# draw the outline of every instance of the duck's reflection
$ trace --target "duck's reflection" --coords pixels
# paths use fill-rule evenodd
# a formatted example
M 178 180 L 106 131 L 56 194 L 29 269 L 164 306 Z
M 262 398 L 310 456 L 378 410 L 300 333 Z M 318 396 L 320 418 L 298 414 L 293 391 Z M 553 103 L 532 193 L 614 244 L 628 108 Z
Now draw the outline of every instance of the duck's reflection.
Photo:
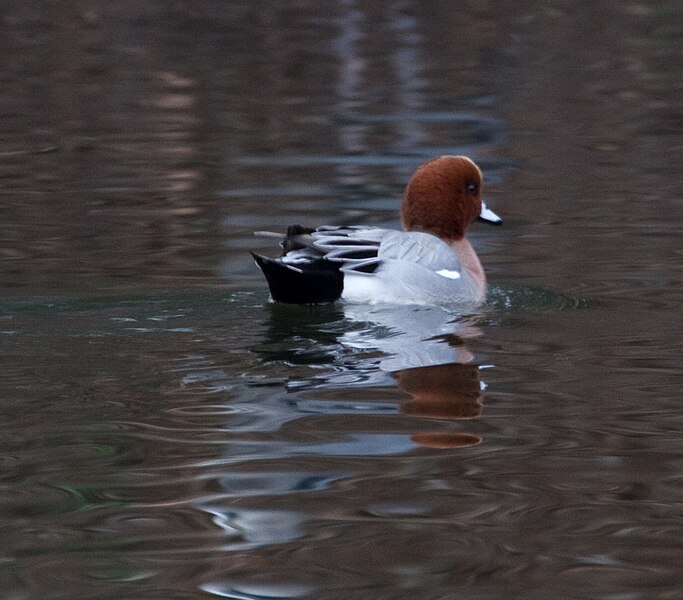
M 411 399 L 400 403 L 400 413 L 424 419 L 456 422 L 479 417 L 482 411 L 483 397 L 479 368 L 466 344 L 466 340 L 479 336 L 481 332 L 472 319 L 441 307 L 391 306 L 368 308 L 349 305 L 346 309 L 347 318 L 354 320 L 362 319 L 371 324 L 360 337 L 357 333 L 353 341 L 358 348 L 361 337 L 367 348 L 372 344 L 387 355 L 379 362 L 379 368 L 394 379 L 398 387 L 409 395 Z M 480 443 L 482 439 L 477 435 L 444 429 L 442 424 L 437 430 L 412 434 L 411 440 L 421 446 L 435 448 L 450 448 L 470 446 Z M 372 334 L 379 325 L 385 335 L 373 339 Z
M 454 363 L 401 370 L 393 373 L 399 387 L 411 395 L 413 399 L 401 404 L 401 412 L 409 415 L 450 420 L 470 419 L 480 416 L 482 407 L 482 395 L 478 367 L 474 365 Z
M 319 519 L 339 520 L 337 494 L 344 489 L 364 489 L 359 514 L 370 514 L 374 505 L 394 507 L 391 487 L 423 466 L 419 456 L 410 455 L 417 449 L 429 455 L 474 446 L 482 441 L 472 421 L 482 415 L 483 387 L 476 358 L 466 345 L 479 334 L 476 317 L 469 318 L 435 307 L 365 307 L 340 305 L 313 307 L 269 305 L 270 318 L 267 333 L 252 349 L 262 360 L 256 370 L 270 373 L 267 380 L 252 377 L 246 385 L 225 374 L 226 384 L 220 390 L 231 393 L 221 430 L 224 435 L 222 456 L 211 463 L 217 486 L 198 505 L 225 537 L 225 547 L 234 552 L 248 552 L 264 546 L 292 543 L 306 535 L 311 509 L 301 495 L 314 496 L 322 508 Z M 408 504 L 410 510 L 421 515 L 422 503 Z M 213 390 L 221 380 L 215 370 L 211 372 Z M 373 487 L 378 480 L 386 481 L 390 486 Z
M 440 421 L 435 429 L 412 434 L 410 439 L 417 445 L 433 448 L 450 448 L 471 446 L 481 442 L 480 436 L 460 431 L 462 421 L 474 419 L 482 415 L 483 397 L 479 367 L 472 352 L 466 346 L 467 341 L 480 335 L 476 317 L 467 317 L 440 307 L 336 305 L 334 312 L 329 308 L 296 308 L 273 305 L 271 315 L 272 340 L 278 340 L 279 358 L 295 365 L 303 348 L 308 348 L 308 355 L 315 348 L 337 358 L 329 361 L 335 370 L 325 378 L 321 388 L 369 388 L 385 386 L 392 381 L 411 398 L 401 402 L 398 410 L 403 414 L 422 419 Z M 297 321 L 297 348 L 292 347 L 287 351 L 283 346 L 283 332 L 286 338 L 293 335 L 292 322 Z M 336 352 L 331 347 L 331 336 L 335 338 Z M 309 317 L 313 326 L 307 327 Z
M 424 418 L 455 421 L 480 417 L 483 399 L 478 365 L 471 364 L 450 363 L 405 369 L 391 373 L 400 388 L 412 397 L 400 405 L 400 411 L 404 414 Z M 437 430 L 413 434 L 410 439 L 418 445 L 435 448 L 450 448 L 471 446 L 482 442 L 479 436 L 467 433 Z

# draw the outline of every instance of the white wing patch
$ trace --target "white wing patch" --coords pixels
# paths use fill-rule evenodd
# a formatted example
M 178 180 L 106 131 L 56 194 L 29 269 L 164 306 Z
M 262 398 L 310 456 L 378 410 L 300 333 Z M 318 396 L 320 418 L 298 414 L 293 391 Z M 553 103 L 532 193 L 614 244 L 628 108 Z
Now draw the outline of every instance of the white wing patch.
M 435 272 L 437 273 L 437 274 L 446 278 L 454 280 L 459 279 L 462 275 L 457 271 L 450 270 L 446 269 L 442 269 Z

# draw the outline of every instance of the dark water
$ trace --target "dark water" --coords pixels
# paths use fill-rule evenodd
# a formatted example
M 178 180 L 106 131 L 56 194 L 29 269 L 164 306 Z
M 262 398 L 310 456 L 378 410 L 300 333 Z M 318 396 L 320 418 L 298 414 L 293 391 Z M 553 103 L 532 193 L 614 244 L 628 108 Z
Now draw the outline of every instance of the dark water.
M 0 598 L 421 599 L 539 599 L 674 600 L 682 597 L 683 532 L 681 370 L 681 9 L 675 2 L 493 2 L 339 1 L 71 2 L 4 2 L 0 13 Z M 280 228 L 291 222 L 398 226 L 397 198 L 416 164 L 441 153 L 467 153 L 485 170 L 487 203 L 505 218 L 504 228 L 475 227 L 471 235 L 492 284 L 486 307 L 467 315 L 427 307 L 274 306 L 246 250 L 271 250 L 252 230 Z

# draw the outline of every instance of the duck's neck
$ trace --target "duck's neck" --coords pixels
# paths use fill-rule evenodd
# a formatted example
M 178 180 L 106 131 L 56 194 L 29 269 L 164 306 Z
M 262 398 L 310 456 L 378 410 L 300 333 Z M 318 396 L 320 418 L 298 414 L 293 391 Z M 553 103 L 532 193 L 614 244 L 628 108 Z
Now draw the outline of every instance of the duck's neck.
M 454 250 L 459 257 L 464 268 L 472 278 L 482 299 L 485 295 L 486 287 L 486 278 L 484 270 L 480 261 L 472 246 L 466 238 L 448 241 L 449 246 Z

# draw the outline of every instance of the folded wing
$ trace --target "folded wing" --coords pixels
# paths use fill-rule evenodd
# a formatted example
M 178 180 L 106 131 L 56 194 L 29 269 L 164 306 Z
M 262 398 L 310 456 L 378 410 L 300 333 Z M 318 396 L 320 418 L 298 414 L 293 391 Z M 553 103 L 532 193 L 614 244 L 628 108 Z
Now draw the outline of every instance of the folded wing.
M 421 275 L 434 277 L 434 273 L 448 279 L 459 279 L 461 275 L 461 264 L 455 252 L 444 242 L 431 234 L 419 232 L 403 232 L 376 228 L 323 226 L 315 229 L 294 225 L 289 227 L 285 236 L 268 232 L 257 232 L 257 235 L 280 238 L 283 251 L 281 256 L 276 259 L 255 255 L 256 260 L 266 276 L 274 299 L 289 302 L 302 303 L 329 302 L 339 298 L 343 289 L 343 278 L 345 274 L 366 276 L 376 273 L 393 279 L 391 273 L 397 273 L 409 281 Z

